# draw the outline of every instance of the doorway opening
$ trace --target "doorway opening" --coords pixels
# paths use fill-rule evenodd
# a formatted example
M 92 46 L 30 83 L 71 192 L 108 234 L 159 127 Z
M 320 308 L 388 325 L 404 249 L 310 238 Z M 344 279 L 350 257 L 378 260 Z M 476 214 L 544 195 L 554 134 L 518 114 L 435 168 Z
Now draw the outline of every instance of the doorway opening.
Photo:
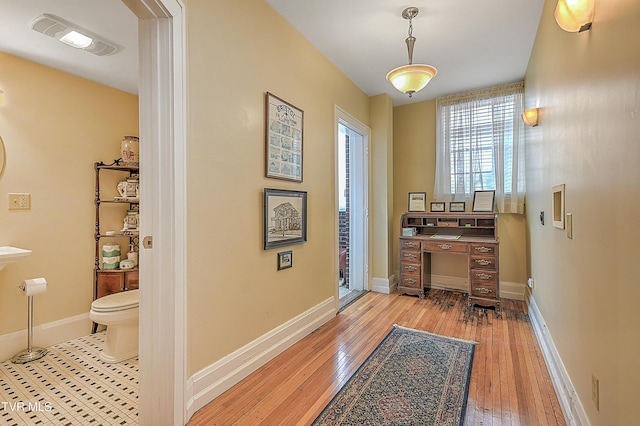
M 350 117 L 340 117 L 337 125 L 338 201 L 338 260 L 339 270 L 338 279 L 339 309 L 341 310 L 365 293 L 368 289 L 367 237 L 368 211 L 368 129 L 360 123 Z

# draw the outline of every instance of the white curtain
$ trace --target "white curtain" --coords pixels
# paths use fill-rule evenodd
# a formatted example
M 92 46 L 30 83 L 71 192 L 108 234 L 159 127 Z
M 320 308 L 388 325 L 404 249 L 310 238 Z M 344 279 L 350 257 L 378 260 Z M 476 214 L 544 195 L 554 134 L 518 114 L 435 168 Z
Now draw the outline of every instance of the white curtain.
M 436 174 L 434 196 L 437 201 L 466 201 L 468 206 L 473 200 L 474 190 L 495 190 L 497 211 L 501 213 L 524 213 L 525 180 L 524 159 L 524 124 L 520 117 L 523 107 L 523 92 L 524 84 L 521 82 L 502 86 L 444 97 L 437 99 L 437 127 Z

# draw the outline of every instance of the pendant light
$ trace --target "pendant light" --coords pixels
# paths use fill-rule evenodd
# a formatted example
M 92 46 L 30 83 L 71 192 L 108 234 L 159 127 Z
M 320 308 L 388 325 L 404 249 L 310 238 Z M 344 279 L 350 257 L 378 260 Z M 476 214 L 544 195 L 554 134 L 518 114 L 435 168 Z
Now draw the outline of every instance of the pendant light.
M 410 98 L 415 93 L 423 89 L 438 72 L 433 66 L 421 64 L 412 64 L 413 50 L 416 38 L 412 36 L 413 27 L 412 20 L 418 13 L 419 9 L 416 7 L 407 7 L 402 13 L 403 18 L 409 20 L 409 25 L 408 36 L 405 41 L 407 45 L 408 51 L 409 64 L 394 69 L 389 72 L 386 77 L 389 82 L 400 92 L 408 94 Z

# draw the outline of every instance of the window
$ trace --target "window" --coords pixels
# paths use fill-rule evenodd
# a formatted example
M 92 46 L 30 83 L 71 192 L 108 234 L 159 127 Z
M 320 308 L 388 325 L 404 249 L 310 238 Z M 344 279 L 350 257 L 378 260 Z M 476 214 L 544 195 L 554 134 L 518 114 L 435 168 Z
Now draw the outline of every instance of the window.
M 495 190 L 498 211 L 505 213 L 524 213 L 524 125 L 520 119 L 520 115 L 523 109 L 523 82 L 509 85 L 441 98 L 437 99 L 437 151 L 435 196 L 437 200 L 464 201 L 470 204 L 475 190 Z

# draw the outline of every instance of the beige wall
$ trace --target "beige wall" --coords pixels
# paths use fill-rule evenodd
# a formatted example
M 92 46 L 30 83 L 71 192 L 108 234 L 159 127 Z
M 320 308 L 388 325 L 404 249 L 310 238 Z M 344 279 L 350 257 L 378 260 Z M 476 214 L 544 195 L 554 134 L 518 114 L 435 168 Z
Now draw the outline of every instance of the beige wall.
M 527 151 L 527 205 L 531 252 L 531 274 L 537 280 L 533 295 L 592 425 L 625 425 L 637 423 L 637 398 L 640 393 L 640 336 L 639 281 L 637 272 L 640 232 L 637 225 L 640 206 L 640 57 L 640 3 L 635 0 L 596 2 L 595 19 L 591 31 L 578 34 L 564 32 L 556 24 L 553 17 L 555 1 L 547 0 L 527 71 L 525 102 L 527 107 L 539 106 L 543 109 L 539 126 L 529 129 Z M 573 240 L 568 239 L 564 231 L 552 227 L 549 220 L 543 227 L 537 219 L 539 210 L 551 214 L 551 187 L 562 183 L 566 184 L 566 211 L 573 214 Z M 591 376 L 593 372 L 600 378 L 600 412 L 591 401 Z
M 371 223 L 372 259 L 371 269 L 373 278 L 382 279 L 388 279 L 393 273 L 392 265 L 393 253 L 393 236 L 392 232 L 393 222 L 393 101 L 386 93 L 371 98 L 370 112 L 371 126 L 371 144 L 370 203 L 371 207 L 370 216 Z
M 193 374 L 307 310 L 334 296 L 337 283 L 337 204 L 335 187 L 335 132 L 334 105 L 338 106 L 365 124 L 369 125 L 369 99 L 264 1 L 224 1 L 187 0 L 188 72 L 188 375 Z M 264 95 L 268 91 L 304 110 L 304 183 L 299 183 L 264 178 Z M 262 250 L 263 191 L 265 187 L 308 191 L 308 243 L 285 248 L 293 250 L 293 268 L 276 271 L 276 250 Z
M 436 100 L 431 100 L 395 107 L 393 127 L 394 135 L 394 176 L 393 267 L 396 272 L 399 266 L 399 255 L 398 237 L 400 233 L 400 217 L 408 208 L 408 192 L 427 192 L 427 207 L 433 199 L 436 161 Z M 500 240 L 500 280 L 520 284 L 526 283 L 526 231 L 524 215 L 502 214 L 499 218 L 498 228 Z M 463 278 L 467 278 L 468 268 L 465 256 L 433 255 L 432 274 Z
M 0 108 L 0 133 L 6 148 L 6 169 L 0 180 L 0 245 L 11 245 L 33 250 L 32 255 L 5 267 L 0 273 L 0 335 L 27 328 L 27 301 L 17 287 L 23 280 L 43 276 L 50 283 L 47 292 L 35 297 L 34 324 L 38 325 L 89 312 L 93 294 L 92 279 L 95 246 L 93 237 L 95 217 L 93 162 L 110 161 L 119 157 L 119 146 L 123 135 L 138 135 L 138 97 L 4 53 L 0 52 L 0 89 L 4 90 L 5 103 Z M 31 193 L 32 208 L 28 211 L 8 211 L 8 196 L 10 192 Z

